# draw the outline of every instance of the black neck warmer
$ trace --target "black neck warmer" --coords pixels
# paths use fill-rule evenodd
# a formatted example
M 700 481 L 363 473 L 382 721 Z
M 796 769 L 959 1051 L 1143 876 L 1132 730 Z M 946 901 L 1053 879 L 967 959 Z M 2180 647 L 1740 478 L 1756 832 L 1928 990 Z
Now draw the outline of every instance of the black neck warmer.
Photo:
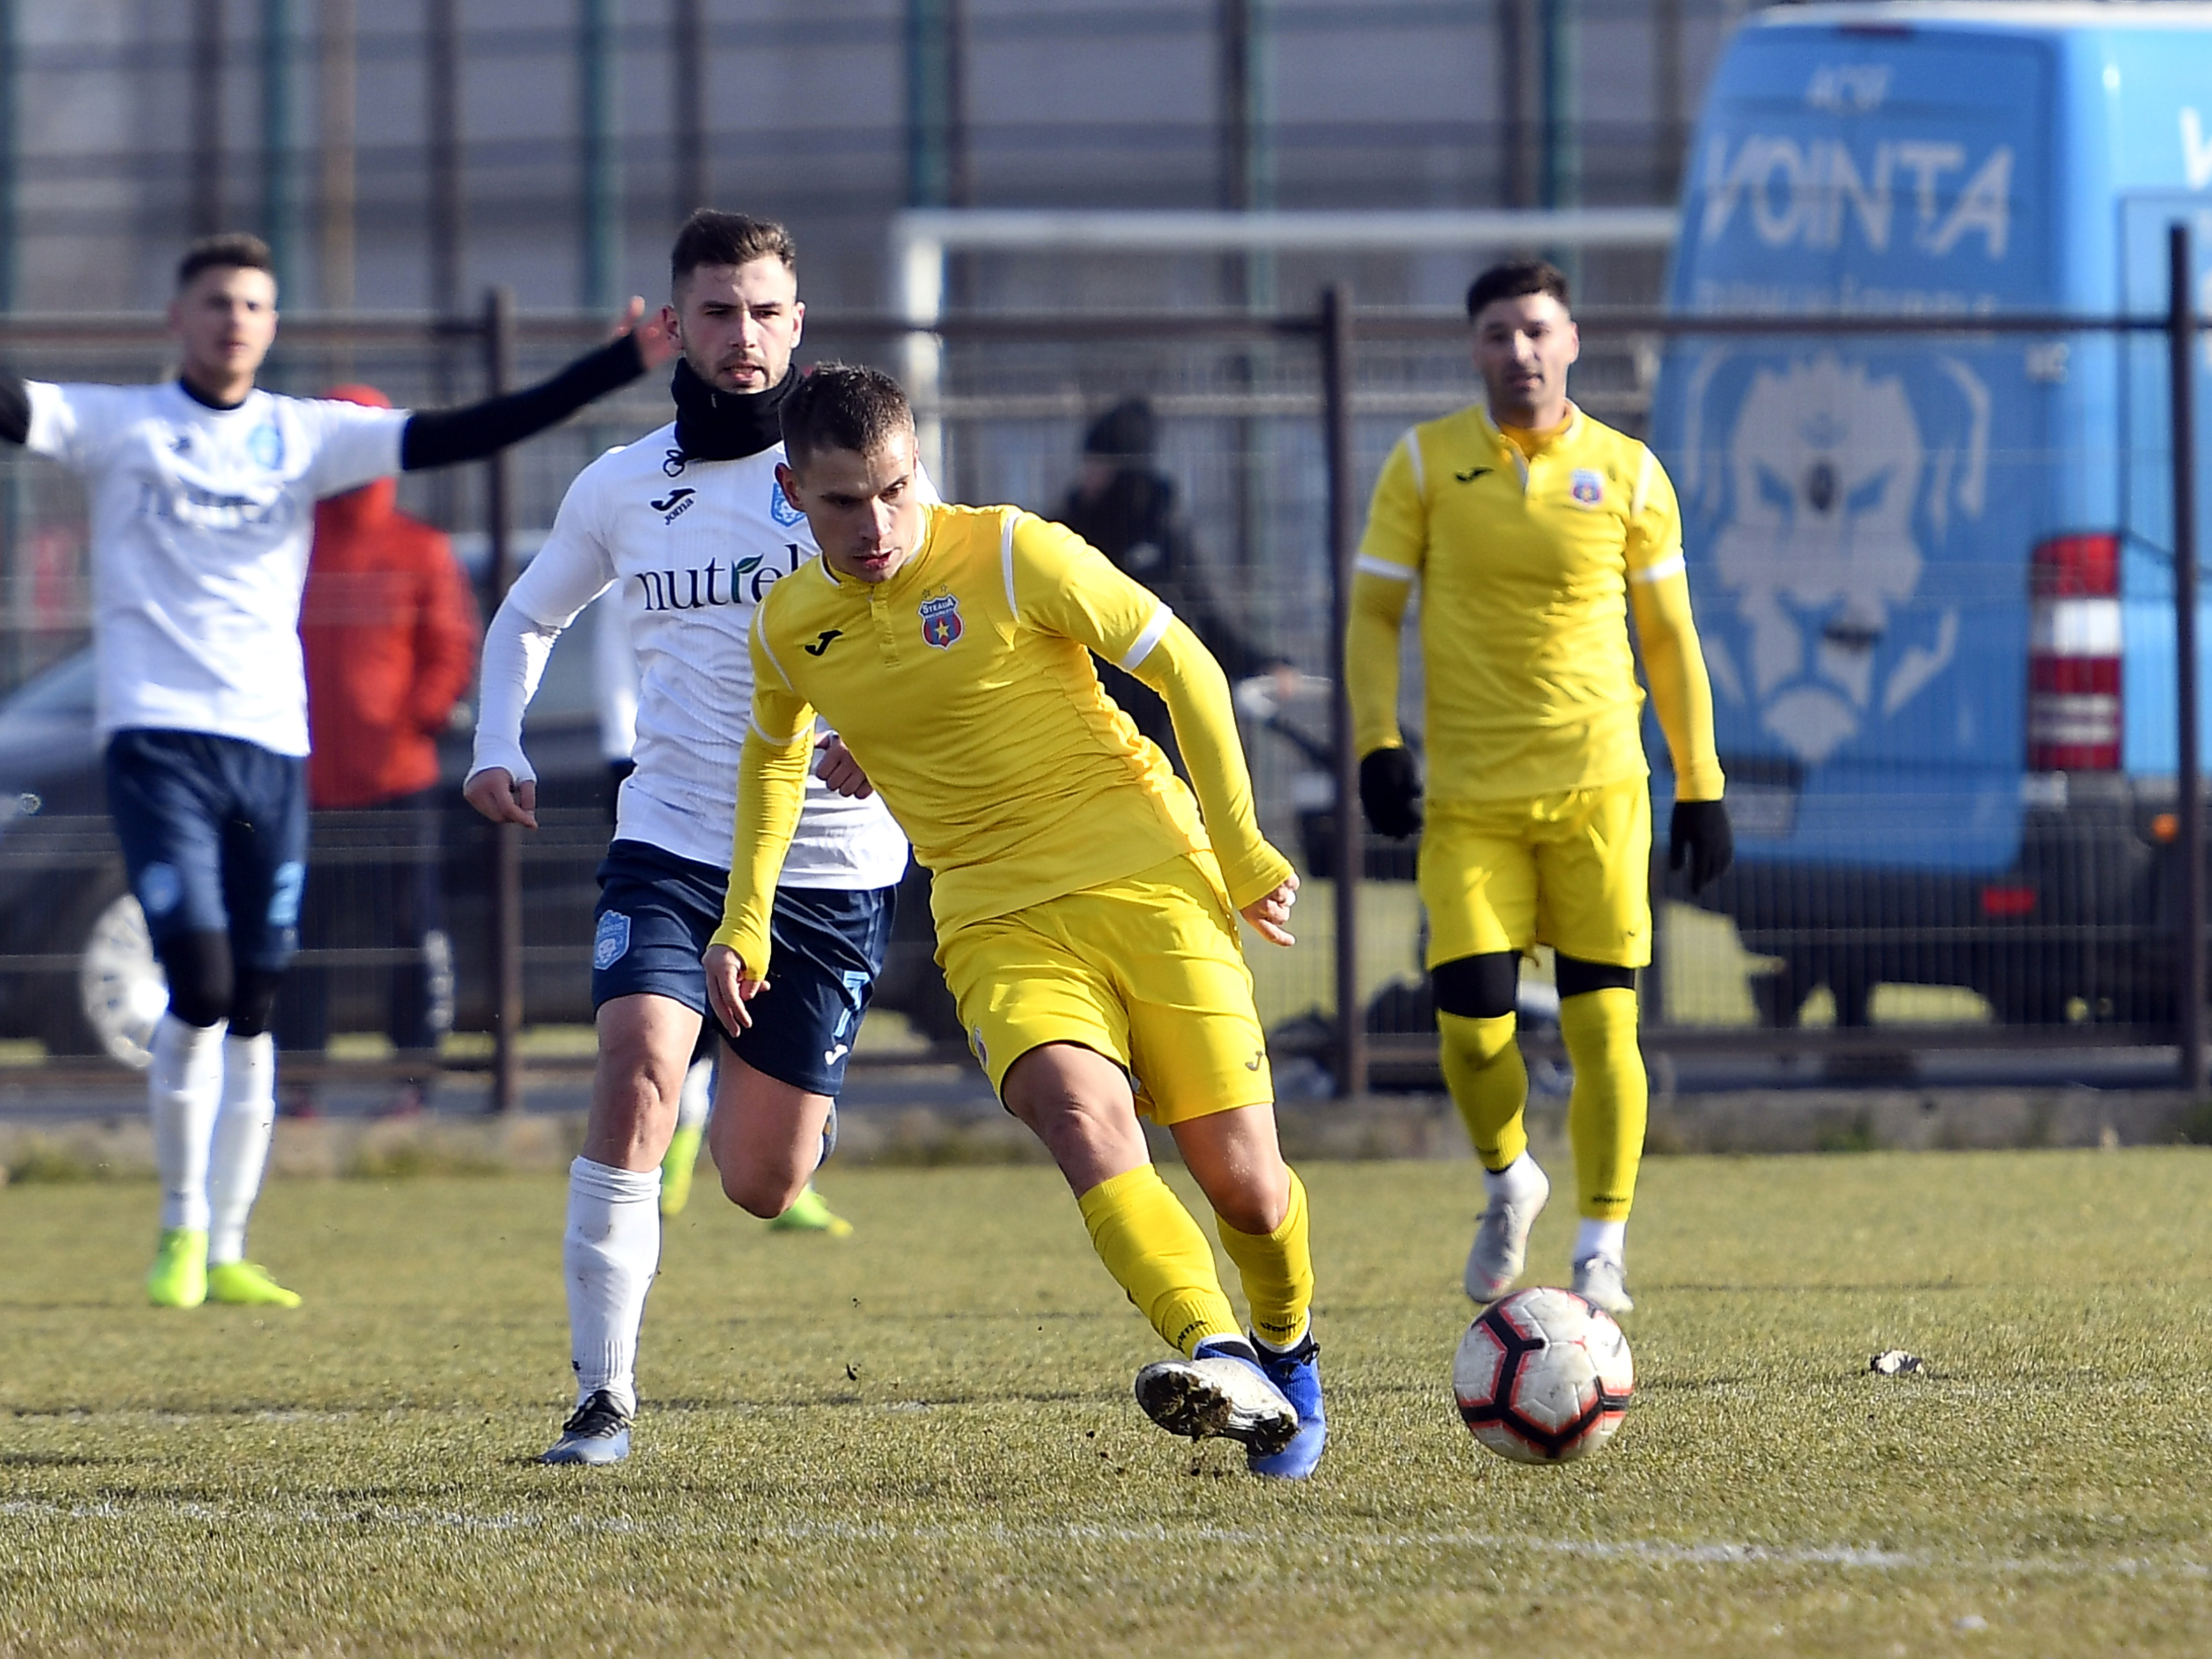
M 679 358 L 671 387 L 678 411 L 675 435 L 678 447 L 686 459 L 726 460 L 746 458 L 763 452 L 781 441 L 780 410 L 781 403 L 798 379 L 794 364 L 778 385 L 757 393 L 723 393 L 696 374 L 687 362 Z

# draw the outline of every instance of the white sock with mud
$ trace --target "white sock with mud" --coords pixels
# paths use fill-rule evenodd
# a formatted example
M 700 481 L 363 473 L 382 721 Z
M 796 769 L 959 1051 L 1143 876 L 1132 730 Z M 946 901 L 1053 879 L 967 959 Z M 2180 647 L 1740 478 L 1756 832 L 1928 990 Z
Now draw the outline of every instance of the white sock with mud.
M 572 1163 L 563 1264 L 580 1405 L 594 1391 L 609 1390 L 627 1413 L 635 1410 L 635 1364 L 645 1301 L 658 1266 L 661 1234 L 659 1205 L 661 1170 L 627 1171 L 580 1157 Z
M 272 1036 L 264 1033 L 251 1037 L 226 1036 L 222 1045 L 222 1073 L 220 1109 L 215 1121 L 208 1184 L 210 1211 L 209 1261 L 211 1265 L 243 1261 L 247 1222 L 262 1181 L 271 1142 L 276 1114 L 274 1048 Z
M 222 1086 L 223 1024 L 201 1029 L 165 1012 L 153 1033 L 148 1086 L 150 1117 L 161 1188 L 161 1224 L 164 1231 L 179 1228 L 205 1230 L 210 1222 L 208 1191 L 210 1148 Z

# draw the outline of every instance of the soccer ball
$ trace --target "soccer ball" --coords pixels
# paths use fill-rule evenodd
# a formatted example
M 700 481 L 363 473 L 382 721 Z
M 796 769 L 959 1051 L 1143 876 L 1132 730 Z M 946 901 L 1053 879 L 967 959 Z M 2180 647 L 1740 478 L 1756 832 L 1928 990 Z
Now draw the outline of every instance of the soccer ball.
M 1562 1462 L 1581 1458 L 1603 1446 L 1619 1428 L 1633 1392 L 1633 1367 L 1626 1340 L 1613 1318 L 1583 1297 L 1559 1289 L 1534 1288 L 1514 1292 L 1492 1304 L 1470 1325 L 1454 1358 L 1454 1387 L 1462 1415 L 1474 1438 L 1491 1450 L 1512 1460 L 1533 1463 Z

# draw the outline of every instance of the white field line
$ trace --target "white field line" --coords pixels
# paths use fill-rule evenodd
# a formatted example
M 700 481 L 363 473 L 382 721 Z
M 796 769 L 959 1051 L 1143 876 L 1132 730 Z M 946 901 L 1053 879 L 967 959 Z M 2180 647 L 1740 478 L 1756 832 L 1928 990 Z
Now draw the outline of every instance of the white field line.
M 1832 1567 L 1880 1572 L 1956 1571 L 1969 1574 L 2212 1581 L 2212 1564 L 2142 1557 L 1970 1556 L 1844 1545 L 1785 1546 L 1720 1541 L 1687 1544 L 1671 1540 L 1550 1539 L 1459 1531 L 1297 1534 L 1197 1526 L 1115 1528 L 1062 1524 L 903 1527 L 884 1523 L 805 1522 L 777 1524 L 648 1522 L 622 1517 L 547 1516 L 519 1512 L 479 1513 L 362 1505 L 214 1504 L 186 1501 L 69 1504 L 51 1499 L 0 1500 L 0 1517 L 127 1522 L 146 1516 L 275 1526 L 358 1527 L 465 1533 L 544 1532 L 554 1534 L 629 1534 L 811 1545 L 826 1542 L 937 1545 L 986 1540 L 1017 1544 L 1056 1541 L 1273 1547 L 1304 1542 L 1325 1543 L 1332 1551 L 1518 1553 L 1646 1565 L 1713 1567 Z

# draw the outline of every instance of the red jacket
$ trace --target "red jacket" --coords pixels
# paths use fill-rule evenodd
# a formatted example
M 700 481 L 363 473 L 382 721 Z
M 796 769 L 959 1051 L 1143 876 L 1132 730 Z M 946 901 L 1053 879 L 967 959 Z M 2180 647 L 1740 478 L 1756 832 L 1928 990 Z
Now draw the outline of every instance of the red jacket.
M 439 781 L 435 738 L 472 679 L 481 627 L 474 597 L 443 533 L 396 510 L 396 484 L 386 479 L 319 503 L 301 614 L 313 748 L 307 769 L 311 802 L 317 808 L 356 808 L 428 789 Z

